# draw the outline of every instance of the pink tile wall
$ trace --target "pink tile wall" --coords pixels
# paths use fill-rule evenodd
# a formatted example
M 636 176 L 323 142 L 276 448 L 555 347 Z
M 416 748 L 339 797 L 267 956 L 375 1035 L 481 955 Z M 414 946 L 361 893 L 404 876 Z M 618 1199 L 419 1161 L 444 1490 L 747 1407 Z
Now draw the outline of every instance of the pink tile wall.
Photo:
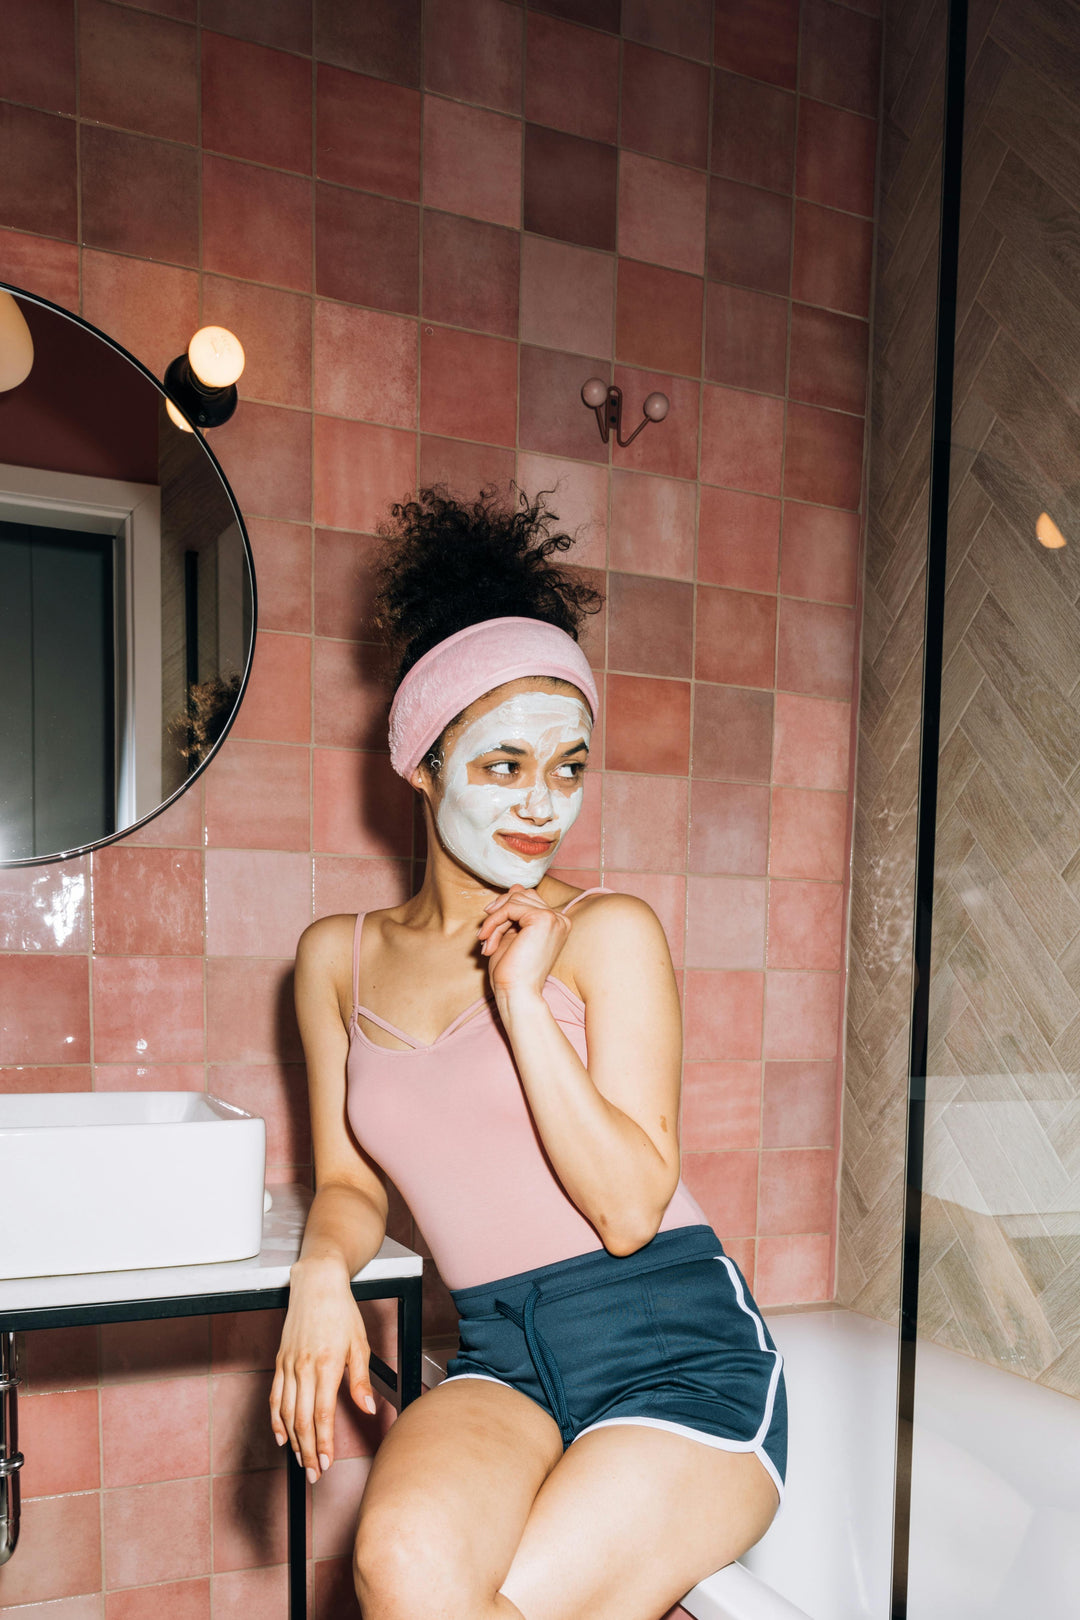
M 239 414 L 212 439 L 248 519 L 259 578 L 260 635 L 251 687 L 234 732 L 201 786 L 143 831 L 89 858 L 0 876 L 0 1085 L 12 1089 L 208 1087 L 267 1116 L 272 1178 L 311 1174 L 301 1053 L 290 1002 L 295 937 L 314 915 L 388 904 L 408 892 L 416 852 L 408 799 L 381 750 L 386 699 L 366 614 L 375 523 L 419 479 L 559 485 L 555 504 L 609 600 L 587 643 L 607 689 L 601 767 L 564 859 L 566 875 L 644 895 L 663 917 L 686 996 L 683 1173 L 765 1306 L 831 1298 L 866 394 L 878 93 L 878 0 L 553 0 L 524 7 L 509 0 L 139 1 L 61 0 L 3 0 L 6 45 L 0 71 L 0 274 L 101 324 L 160 374 L 200 320 L 234 325 L 249 355 Z M 280 1461 L 268 1448 L 263 1406 L 279 1321 L 262 1316 L 33 1335 L 28 1346 L 24 1541 L 0 1577 L 0 1610 L 78 1620 L 285 1614 Z M 379 1428 L 343 1416 L 342 1461 L 314 1496 L 312 1594 L 318 1619 L 355 1613 L 347 1572 L 349 1523 Z M 632 418 L 651 388 L 671 396 L 672 414 L 625 451 L 605 449 L 577 391 L 591 373 L 619 382 Z M 426 1318 L 433 1331 L 451 1326 L 446 1293 L 432 1276 Z M 405 1209 L 394 1204 L 394 1232 L 422 1245 Z

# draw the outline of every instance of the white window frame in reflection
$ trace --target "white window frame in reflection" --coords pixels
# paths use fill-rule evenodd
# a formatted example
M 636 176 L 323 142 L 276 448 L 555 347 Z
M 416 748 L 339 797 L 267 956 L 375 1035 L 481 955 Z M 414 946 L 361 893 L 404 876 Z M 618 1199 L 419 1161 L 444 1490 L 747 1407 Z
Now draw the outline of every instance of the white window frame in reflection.
M 119 831 L 158 809 L 162 799 L 161 494 L 159 486 L 0 464 L 0 521 L 110 535 L 114 541 L 116 700 L 116 826 Z

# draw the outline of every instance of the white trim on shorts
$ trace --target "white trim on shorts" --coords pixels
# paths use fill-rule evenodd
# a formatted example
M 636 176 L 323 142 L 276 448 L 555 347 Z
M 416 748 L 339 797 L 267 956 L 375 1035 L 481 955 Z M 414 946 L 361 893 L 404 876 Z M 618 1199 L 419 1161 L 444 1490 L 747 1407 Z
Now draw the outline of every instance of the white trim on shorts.
M 711 1447 L 727 1451 L 752 1453 L 758 1457 L 775 1485 L 779 1498 L 777 1513 L 784 1500 L 784 1485 L 775 1466 L 762 1446 L 749 1442 L 737 1441 L 715 1436 L 687 1425 L 671 1421 L 641 1416 L 629 1415 L 600 1420 L 581 1430 L 574 1438 L 574 1443 L 584 1435 L 600 1428 L 619 1425 L 648 1427 L 679 1434 Z
M 517 1386 L 491 1375 L 478 1372 L 465 1372 L 452 1375 L 447 1375 L 439 1382 L 444 1384 L 452 1381 L 456 1381 L 467 1378 L 480 1379 L 494 1382 L 508 1388 L 517 1390 Z

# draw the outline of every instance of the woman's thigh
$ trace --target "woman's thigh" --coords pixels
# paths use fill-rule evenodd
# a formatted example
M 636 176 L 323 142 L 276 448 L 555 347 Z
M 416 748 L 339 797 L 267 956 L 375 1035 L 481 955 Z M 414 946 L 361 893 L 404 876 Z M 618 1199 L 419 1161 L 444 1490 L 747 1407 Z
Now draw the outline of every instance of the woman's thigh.
M 557 1424 L 546 1412 L 522 1392 L 485 1379 L 463 1378 L 440 1384 L 409 1405 L 392 1423 L 374 1458 L 361 1503 L 354 1560 L 357 1589 L 365 1615 L 381 1616 L 484 1612 L 509 1569 L 538 1490 L 564 1452 Z
M 743 1554 L 769 1529 L 779 1501 L 776 1487 L 757 1456 L 713 1447 L 682 1435 L 638 1425 L 616 1424 L 579 1436 L 543 1482 L 530 1511 L 508 1573 L 498 1589 L 530 1620 L 656 1620 L 702 1579 Z

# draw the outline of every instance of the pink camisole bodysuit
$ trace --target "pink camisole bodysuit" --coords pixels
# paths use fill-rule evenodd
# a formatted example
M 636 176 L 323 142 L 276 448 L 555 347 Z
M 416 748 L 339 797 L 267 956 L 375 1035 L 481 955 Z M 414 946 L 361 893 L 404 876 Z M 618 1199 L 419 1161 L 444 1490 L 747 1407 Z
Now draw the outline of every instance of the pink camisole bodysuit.
M 426 1240 L 445 1284 L 456 1291 L 603 1248 L 599 1234 L 564 1191 L 546 1155 L 494 1003 L 485 996 L 467 1008 L 429 1045 L 421 1044 L 359 1004 L 359 952 L 363 913 L 356 919 L 353 958 L 354 999 L 347 1064 L 347 1114 L 356 1140 L 399 1188 Z M 584 1004 L 559 980 L 549 975 L 542 995 L 582 1062 L 587 1063 Z M 709 1222 L 681 1178 L 662 1219 L 660 1230 Z M 372 1041 L 359 1026 L 359 1015 L 406 1043 L 408 1049 L 383 1047 Z

